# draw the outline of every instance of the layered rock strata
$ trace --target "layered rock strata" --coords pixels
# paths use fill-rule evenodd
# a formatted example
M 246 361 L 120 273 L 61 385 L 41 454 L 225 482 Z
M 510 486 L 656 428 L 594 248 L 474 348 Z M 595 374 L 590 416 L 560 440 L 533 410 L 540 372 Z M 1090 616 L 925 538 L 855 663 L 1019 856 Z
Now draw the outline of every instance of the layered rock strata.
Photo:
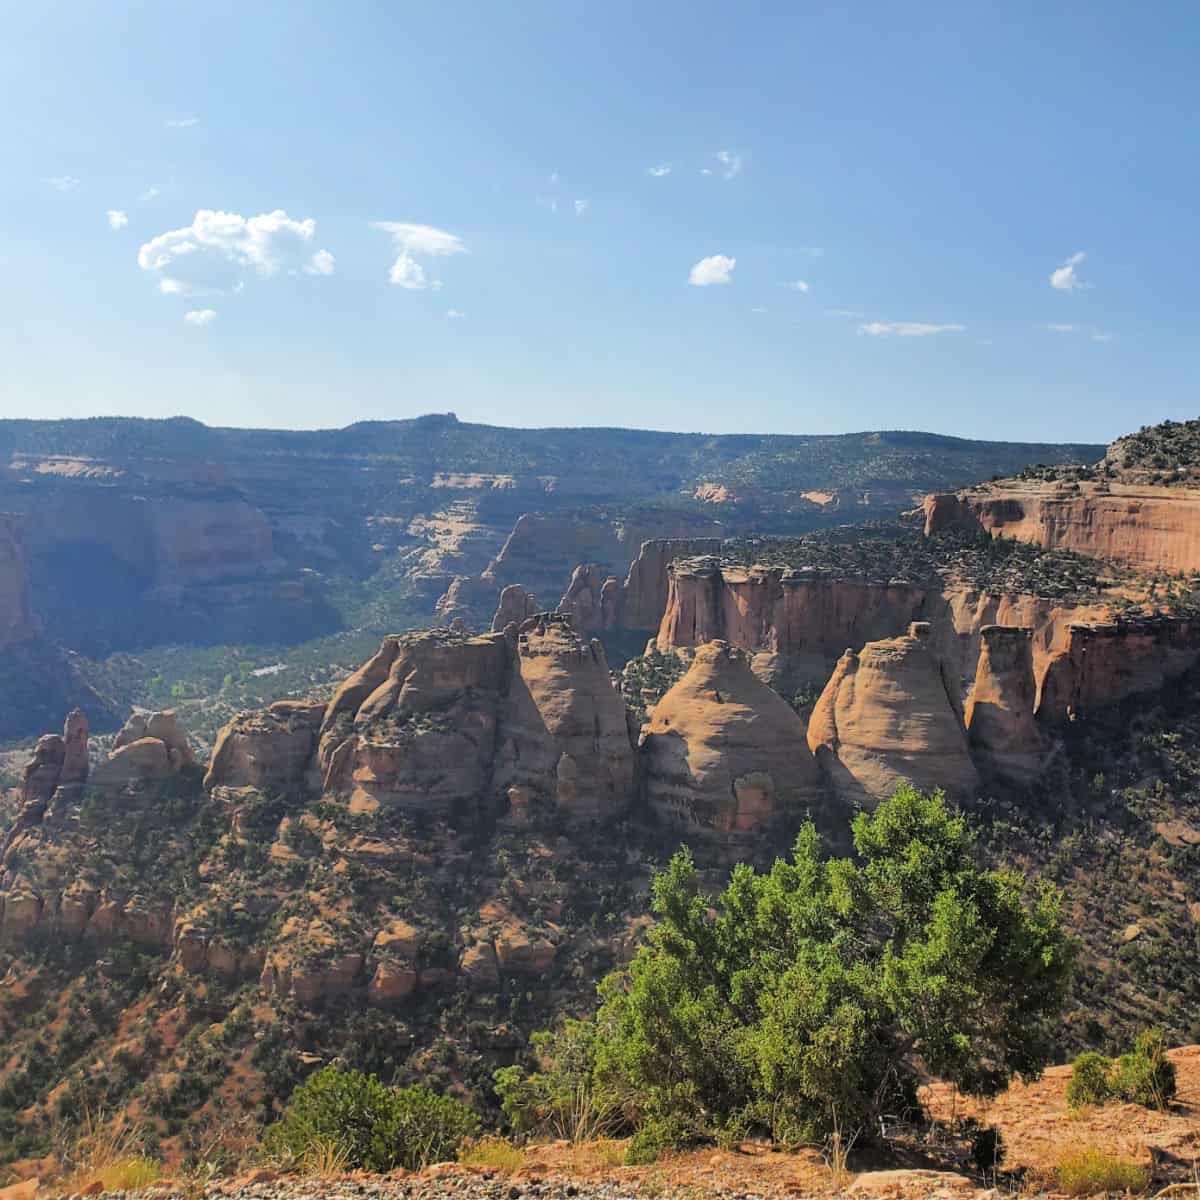
M 994 537 L 1007 537 L 1049 549 L 1061 549 L 1120 562 L 1139 569 L 1175 573 L 1200 571 L 1200 489 L 1088 480 L 1049 482 L 1017 479 L 1003 480 L 958 493 L 938 493 L 925 499 L 925 532 L 930 536 L 948 528 L 982 530 Z

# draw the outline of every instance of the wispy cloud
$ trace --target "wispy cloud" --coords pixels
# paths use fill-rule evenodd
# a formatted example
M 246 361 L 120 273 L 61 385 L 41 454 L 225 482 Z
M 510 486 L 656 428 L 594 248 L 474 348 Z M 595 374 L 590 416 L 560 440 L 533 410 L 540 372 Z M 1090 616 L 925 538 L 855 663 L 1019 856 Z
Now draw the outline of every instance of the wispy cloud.
M 576 199 L 574 202 L 574 209 L 577 216 L 582 216 L 590 209 L 590 201 L 586 199 Z
M 841 308 L 832 308 L 825 310 L 825 315 L 831 317 L 853 319 L 858 319 L 862 318 L 864 314 L 860 311 Z
M 445 315 L 447 319 L 462 319 L 466 314 L 461 310 L 452 308 L 447 310 Z
M 187 311 L 184 315 L 184 320 L 196 327 L 204 327 L 211 323 L 217 316 L 217 312 L 209 307 L 204 309 L 193 310 Z
M 919 322 L 887 322 L 875 321 L 859 325 L 859 333 L 879 337 L 893 336 L 902 337 L 923 337 L 946 333 L 964 332 L 965 326 L 955 323 L 938 324 Z
M 106 218 L 109 226 L 114 232 L 122 229 L 128 225 L 128 217 L 126 213 L 121 210 L 110 209 L 106 211 Z
M 408 290 L 437 289 L 441 287 L 441 281 L 428 278 L 423 264 L 417 261 L 417 257 L 434 257 L 465 253 L 466 247 L 458 236 L 433 226 L 403 222 L 371 221 L 371 227 L 389 234 L 392 238 L 397 256 L 389 272 L 389 282 Z
M 797 279 L 792 281 L 786 281 L 780 286 L 803 293 L 808 293 L 810 289 L 810 285 L 805 281 L 801 279 Z
M 141 246 L 138 253 L 138 267 L 159 277 L 159 290 L 168 295 L 218 294 L 237 287 L 247 269 L 264 279 L 283 272 L 294 275 L 302 273 L 325 275 L 333 273 L 334 257 L 325 250 L 310 251 L 317 230 L 314 218 L 295 220 L 282 209 L 247 218 L 236 213 L 200 209 L 189 226 L 161 233 Z
M 164 123 L 166 128 L 177 129 L 183 129 L 193 127 L 199 124 L 200 118 L 196 116 L 189 116 L 189 117 L 174 119 L 167 119 Z
M 1090 341 L 1101 343 L 1111 341 L 1115 335 L 1109 331 L 1103 331 L 1097 328 L 1074 323 L 1049 323 L 1044 327 L 1049 331 L 1060 334 L 1086 334 Z
M 140 203 L 146 203 L 155 199 L 161 194 L 160 188 L 156 186 L 151 186 L 141 193 L 139 200 Z
M 757 314 L 765 314 L 769 311 L 768 308 L 761 306 L 751 307 L 751 312 Z
M 731 180 L 741 173 L 744 165 L 743 156 L 738 152 L 728 149 L 721 149 L 716 152 L 714 157 L 718 164 L 717 168 L 707 167 L 701 168 L 701 173 L 707 175 L 718 173 L 726 180 Z
M 720 254 L 716 254 L 702 259 L 693 265 L 689 273 L 689 284 L 700 287 L 718 284 L 729 284 L 736 264 L 736 258 Z
M 672 173 L 672 166 L 667 163 L 663 163 L 648 168 L 648 173 L 651 177 L 658 178 L 666 177 Z
M 1052 288 L 1069 292 L 1091 287 L 1091 284 L 1079 279 L 1076 268 L 1084 261 L 1086 256 L 1085 252 L 1081 251 L 1072 255 L 1049 275 L 1049 281 Z
M 76 177 L 69 175 L 61 175 L 63 176 L 48 177 L 44 181 L 52 187 L 61 192 L 69 192 L 74 190 L 79 187 L 81 181 Z

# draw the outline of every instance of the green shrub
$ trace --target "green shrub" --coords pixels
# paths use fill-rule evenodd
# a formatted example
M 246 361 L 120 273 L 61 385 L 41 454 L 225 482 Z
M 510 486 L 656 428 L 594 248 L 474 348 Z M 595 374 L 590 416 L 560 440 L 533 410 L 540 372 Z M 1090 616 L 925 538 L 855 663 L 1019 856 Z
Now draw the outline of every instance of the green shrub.
M 332 1143 L 345 1150 L 345 1166 L 383 1173 L 396 1167 L 415 1170 L 432 1162 L 453 1158 L 460 1144 L 478 1131 L 478 1118 L 464 1103 L 417 1086 L 399 1089 L 386 1087 L 374 1076 L 329 1066 L 309 1077 L 292 1094 L 281 1120 L 267 1130 L 263 1142 L 268 1153 L 297 1162 L 304 1162 L 315 1146 Z
M 624 1159 L 626 1165 L 643 1165 L 655 1162 L 663 1152 L 685 1145 L 696 1137 L 695 1127 L 677 1116 L 669 1116 L 652 1119 L 640 1127 L 629 1142 Z
M 1176 1094 L 1176 1068 L 1166 1057 L 1165 1035 L 1161 1029 L 1148 1029 L 1138 1035 L 1132 1052 L 1122 1056 L 1117 1060 L 1114 1084 L 1115 1093 L 1128 1102 L 1164 1110 Z
M 1086 1052 L 1076 1057 L 1066 1095 L 1068 1105 L 1071 1109 L 1104 1104 L 1113 1096 L 1112 1074 L 1113 1066 L 1112 1060 L 1098 1052 Z

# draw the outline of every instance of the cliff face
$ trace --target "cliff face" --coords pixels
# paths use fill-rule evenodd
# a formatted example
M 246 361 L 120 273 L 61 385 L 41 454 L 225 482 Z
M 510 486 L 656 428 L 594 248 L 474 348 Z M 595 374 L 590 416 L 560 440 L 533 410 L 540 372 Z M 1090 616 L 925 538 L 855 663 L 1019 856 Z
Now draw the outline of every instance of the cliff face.
M 803 722 L 784 701 L 752 673 L 744 655 L 723 641 L 710 641 L 698 650 L 687 673 L 656 703 L 640 743 L 646 801 L 663 821 L 681 830 L 722 837 L 766 831 L 782 819 L 798 819 L 821 799 L 820 774 L 806 744 Z
M 931 645 L 929 625 L 915 622 L 904 636 L 867 643 L 860 652 L 846 650 L 815 707 L 808 728 L 808 744 L 841 800 L 873 807 L 906 779 L 924 790 L 940 787 L 950 794 L 964 797 L 971 794 L 978 782 L 954 692 Z
M 29 600 L 29 577 L 25 551 L 19 539 L 14 518 L 0 516 L 0 650 L 31 637 L 36 633 L 36 626 Z
M 785 568 L 723 566 L 714 559 L 677 560 L 669 573 L 667 602 L 656 640 L 660 651 L 700 645 L 717 638 L 754 653 L 764 652 L 776 658 L 785 672 L 810 681 L 823 682 L 843 649 L 900 631 L 923 612 L 927 595 L 925 588 L 903 583 L 880 584 L 815 577 L 788 572 Z
M 927 536 L 949 528 L 977 528 L 995 537 L 1012 538 L 1049 549 L 1062 549 L 1119 562 L 1136 568 L 1173 573 L 1200 571 L 1200 491 L 1190 488 L 1175 488 L 1084 480 L 1064 482 L 1013 479 L 1000 481 L 955 494 L 934 494 L 925 499 Z

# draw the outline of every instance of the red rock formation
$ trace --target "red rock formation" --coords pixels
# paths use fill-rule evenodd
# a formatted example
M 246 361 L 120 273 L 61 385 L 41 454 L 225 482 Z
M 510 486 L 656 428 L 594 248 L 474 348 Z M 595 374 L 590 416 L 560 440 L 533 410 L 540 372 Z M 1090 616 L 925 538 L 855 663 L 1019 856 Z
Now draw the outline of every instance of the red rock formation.
M 493 617 L 491 626 L 492 632 L 503 632 L 508 625 L 513 624 L 520 625 L 538 612 L 537 599 L 520 584 L 510 584 L 500 591 L 498 607 Z
M 670 571 L 667 607 L 656 638 L 660 651 L 696 646 L 718 638 L 750 652 L 766 652 L 785 662 L 788 672 L 809 680 L 824 680 L 843 649 L 902 630 L 924 610 L 926 589 L 906 583 L 880 584 L 792 572 L 780 567 L 722 566 L 716 559 L 677 560 Z
M 42 735 L 35 746 L 32 759 L 24 768 L 22 795 L 23 805 L 47 802 L 58 787 L 66 755 L 66 747 L 63 737 L 57 734 Z
M 653 539 L 643 542 L 635 559 L 631 565 L 623 586 L 622 622 L 627 629 L 654 632 L 659 629 L 668 606 L 670 585 L 669 566 L 675 559 L 717 554 L 721 548 L 721 539 L 713 537 L 676 539 Z
M 557 611 L 570 617 L 575 629 L 584 634 L 614 629 L 622 623 L 622 591 L 620 581 L 594 564 L 581 564 L 574 569 L 566 592 L 560 600 Z
M 586 642 L 575 633 L 569 618 L 544 616 L 526 621 L 519 636 L 515 666 L 501 719 L 494 774 L 494 789 L 503 796 L 514 786 L 527 796 L 579 818 L 590 819 L 612 814 L 628 804 L 633 788 L 634 763 L 623 703 L 611 680 L 603 648 L 598 641 Z
M 1200 491 L 1182 487 L 1162 487 L 1093 481 L 1045 481 L 1013 479 L 995 482 L 953 495 L 932 495 L 925 502 L 927 536 L 948 528 L 976 527 L 994 536 L 1009 537 L 1047 548 L 1058 548 L 1124 563 L 1137 568 L 1174 573 L 1200 571 Z
M 960 715 L 930 642 L 930 626 L 915 622 L 904 636 L 868 643 L 860 653 L 846 650 L 815 707 L 808 728 L 808 744 L 832 782 L 837 795 L 847 803 L 873 806 L 890 795 L 904 779 L 923 789 L 941 788 L 951 794 L 965 795 L 973 791 L 977 781 Z
M 89 727 L 86 715 L 81 709 L 74 709 L 66 718 L 63 735 L 64 747 L 64 757 L 59 783 L 63 785 L 80 784 L 86 780 L 89 769 L 88 740 L 89 736 Z
M 326 706 L 323 702 L 282 700 L 271 704 L 265 712 L 238 714 L 218 734 L 204 782 L 206 790 L 218 786 L 286 789 L 304 784 L 307 770 L 312 765 Z
M 194 764 L 194 755 L 174 710 L 132 714 L 114 741 L 112 751 L 106 760 L 97 764 L 91 775 L 92 782 L 98 787 L 121 787 L 134 782 L 160 780 L 176 775 L 184 768 Z
M 1034 716 L 1037 697 L 1033 666 L 1031 629 L 990 625 L 981 630 L 981 650 L 974 686 L 966 707 L 966 723 L 970 746 L 978 761 L 989 771 L 1025 783 L 1032 781 L 1042 770 L 1045 746 Z
M 661 819 L 678 828 L 710 835 L 746 834 L 769 829 L 780 817 L 796 817 L 820 799 L 820 775 L 806 744 L 803 722 L 779 696 L 753 675 L 744 656 L 722 641 L 705 643 L 696 653 L 689 670 L 654 707 L 650 722 L 644 727 L 640 756 L 646 799 Z
M 1099 625 L 1071 625 L 1065 647 L 1050 657 L 1039 690 L 1038 717 L 1050 723 L 1081 716 L 1134 695 L 1152 693 L 1194 666 L 1200 657 L 1200 624 L 1186 619 L 1152 618 Z

